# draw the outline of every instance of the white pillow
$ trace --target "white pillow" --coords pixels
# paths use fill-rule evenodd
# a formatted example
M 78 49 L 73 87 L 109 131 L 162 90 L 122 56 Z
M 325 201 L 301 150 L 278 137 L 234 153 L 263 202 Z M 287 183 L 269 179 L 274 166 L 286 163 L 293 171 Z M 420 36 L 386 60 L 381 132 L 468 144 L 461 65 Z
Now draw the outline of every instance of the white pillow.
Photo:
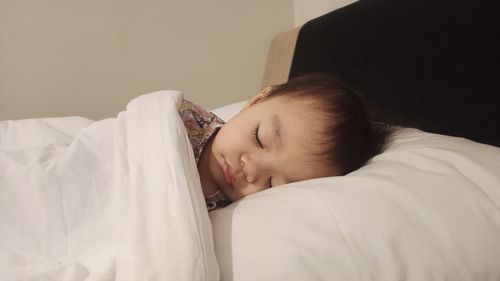
M 248 101 L 241 101 L 239 102 L 233 103 L 228 105 L 217 108 L 211 111 L 213 113 L 222 119 L 226 122 L 237 114 L 238 114 Z
M 310 180 L 278 187 L 249 196 L 225 208 L 211 213 L 217 258 L 221 269 L 221 280 L 388 280 L 500 280 L 500 148 L 477 143 L 464 139 L 427 133 L 412 129 L 402 129 L 396 135 L 393 142 L 386 151 L 372 160 L 369 164 L 346 176 Z

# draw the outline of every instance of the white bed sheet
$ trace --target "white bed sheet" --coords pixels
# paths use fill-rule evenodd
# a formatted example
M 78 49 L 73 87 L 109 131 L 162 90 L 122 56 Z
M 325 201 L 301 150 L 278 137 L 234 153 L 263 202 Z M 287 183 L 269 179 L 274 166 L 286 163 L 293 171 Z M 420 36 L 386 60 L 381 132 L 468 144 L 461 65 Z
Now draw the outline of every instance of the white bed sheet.
M 177 110 L 183 94 L 173 91 L 163 91 L 142 96 L 129 103 L 126 110 L 115 118 L 94 122 L 87 119 L 75 117 L 0 122 L 0 280 L 219 280 L 219 273 L 214 251 L 211 227 L 202 193 L 193 153 L 184 127 Z

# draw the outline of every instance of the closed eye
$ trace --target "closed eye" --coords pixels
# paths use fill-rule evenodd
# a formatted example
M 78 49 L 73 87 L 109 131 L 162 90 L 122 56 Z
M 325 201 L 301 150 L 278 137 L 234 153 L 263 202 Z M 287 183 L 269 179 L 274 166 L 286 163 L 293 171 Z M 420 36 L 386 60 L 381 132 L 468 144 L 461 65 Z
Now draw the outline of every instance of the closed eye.
M 262 149 L 264 148 L 264 147 L 261 142 L 259 136 L 258 131 L 259 133 L 259 125 L 257 125 L 257 126 L 253 131 L 252 133 L 254 142 L 256 145 L 258 147 Z

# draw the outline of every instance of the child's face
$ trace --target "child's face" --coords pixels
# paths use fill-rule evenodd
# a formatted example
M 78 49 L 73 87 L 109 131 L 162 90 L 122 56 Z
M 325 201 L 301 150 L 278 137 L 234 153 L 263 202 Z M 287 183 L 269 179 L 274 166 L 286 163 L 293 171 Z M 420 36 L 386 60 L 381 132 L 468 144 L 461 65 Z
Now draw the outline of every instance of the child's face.
M 331 175 L 331 169 L 318 161 L 318 156 L 312 153 L 318 152 L 319 134 L 325 123 L 318 113 L 312 110 L 309 101 L 295 100 L 285 97 L 275 97 L 251 105 L 228 122 L 218 133 L 213 141 L 208 162 L 209 169 L 213 182 L 230 200 L 234 201 L 248 195 L 270 187 L 292 182 Z

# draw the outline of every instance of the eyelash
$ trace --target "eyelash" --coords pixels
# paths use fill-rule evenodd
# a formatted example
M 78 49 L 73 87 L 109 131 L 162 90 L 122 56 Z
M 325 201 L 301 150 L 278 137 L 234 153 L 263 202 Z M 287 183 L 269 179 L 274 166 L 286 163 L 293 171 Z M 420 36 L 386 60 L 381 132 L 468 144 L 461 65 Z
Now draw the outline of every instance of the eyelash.
M 252 132 L 253 139 L 256 146 L 262 149 L 264 148 L 261 142 L 260 141 L 259 136 L 258 138 L 259 124 Z M 272 177 L 269 177 L 268 182 L 268 188 L 272 188 Z
M 254 142 L 256 145 L 257 146 L 262 149 L 264 148 L 258 136 L 259 126 L 257 126 L 252 132 Z

